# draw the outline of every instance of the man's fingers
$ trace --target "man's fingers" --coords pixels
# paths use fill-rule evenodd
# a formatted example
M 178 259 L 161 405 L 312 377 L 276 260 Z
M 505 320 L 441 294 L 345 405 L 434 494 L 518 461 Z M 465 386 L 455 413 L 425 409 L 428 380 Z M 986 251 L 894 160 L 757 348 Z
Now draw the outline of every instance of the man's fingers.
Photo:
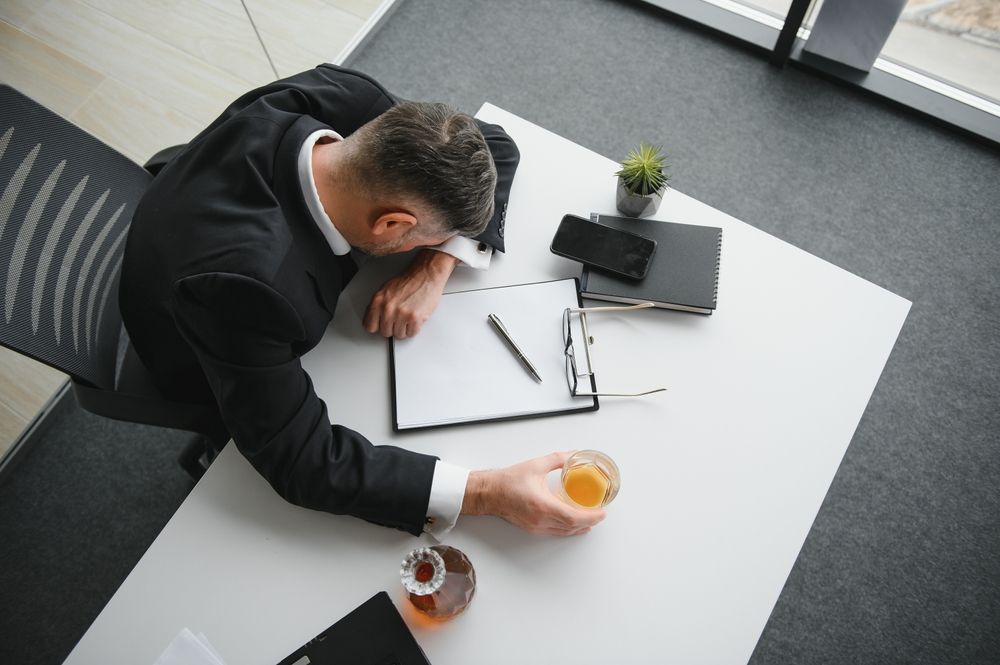
M 387 306 L 382 308 L 380 315 L 379 331 L 383 337 L 389 337 L 393 336 L 396 322 L 395 317 L 395 312 L 391 307 Z
M 603 510 L 595 510 L 573 509 L 571 513 L 563 517 L 563 522 L 568 528 L 575 529 L 594 526 L 604 520 L 605 514 Z
M 604 519 L 606 515 L 604 509 L 585 509 L 572 506 L 549 492 L 547 499 L 548 505 L 546 511 L 552 521 L 565 529 L 573 531 L 594 526 Z
M 413 317 L 401 312 L 390 304 L 377 304 L 373 302 L 366 312 L 363 324 L 366 330 L 371 333 L 379 333 L 384 337 L 392 337 L 403 338 L 417 334 L 414 326 Z
M 379 333 L 385 337 L 394 337 L 398 339 L 404 339 L 416 335 L 421 327 L 421 323 L 412 315 L 401 313 L 390 307 L 377 307 L 373 305 L 368 307 L 362 324 L 369 333 Z
M 415 336 L 420 330 L 422 326 L 422 321 L 416 314 L 408 312 L 397 312 L 392 323 L 392 336 L 398 339 L 403 339 Z
M 543 529 L 539 529 L 536 533 L 560 537 L 568 537 L 586 534 L 591 531 L 592 527 L 590 526 L 574 528 L 568 528 L 562 527 L 550 526 Z
M 557 452 L 554 452 L 542 458 L 541 458 L 546 466 L 546 472 L 554 470 L 562 467 L 570 456 L 574 451 L 561 451 Z
M 408 321 L 406 332 L 408 336 L 412 337 L 418 334 L 422 327 L 423 323 L 420 319 L 414 316 Z
M 379 330 L 379 309 L 372 303 L 367 308 L 364 316 L 363 325 L 366 331 L 373 334 Z

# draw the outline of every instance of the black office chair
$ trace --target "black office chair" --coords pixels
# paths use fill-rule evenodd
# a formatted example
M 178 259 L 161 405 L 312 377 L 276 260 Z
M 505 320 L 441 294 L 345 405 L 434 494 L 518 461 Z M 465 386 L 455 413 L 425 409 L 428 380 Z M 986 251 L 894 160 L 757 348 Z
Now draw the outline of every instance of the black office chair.
M 194 460 L 206 446 L 217 448 L 229 438 L 214 408 L 165 400 L 150 381 L 147 372 L 129 342 L 118 308 L 118 282 L 126 236 L 136 205 L 155 174 L 178 148 L 159 152 L 144 169 L 90 135 L 7 85 L 0 87 L 0 297 L 3 303 L 3 318 L 0 322 L 0 344 L 69 374 L 77 401 L 84 409 L 108 418 L 190 431 L 205 435 L 182 454 L 181 465 L 196 477 L 201 469 Z

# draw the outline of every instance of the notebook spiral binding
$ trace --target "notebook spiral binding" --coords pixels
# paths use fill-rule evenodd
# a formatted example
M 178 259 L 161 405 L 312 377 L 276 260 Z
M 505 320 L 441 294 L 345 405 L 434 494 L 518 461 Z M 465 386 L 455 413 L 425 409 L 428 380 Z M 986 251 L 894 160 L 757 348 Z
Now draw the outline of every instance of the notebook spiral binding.
M 720 228 L 718 236 L 715 271 L 714 286 L 712 304 L 713 302 L 713 309 L 717 306 L 718 288 L 721 262 L 722 240 L 722 231 Z

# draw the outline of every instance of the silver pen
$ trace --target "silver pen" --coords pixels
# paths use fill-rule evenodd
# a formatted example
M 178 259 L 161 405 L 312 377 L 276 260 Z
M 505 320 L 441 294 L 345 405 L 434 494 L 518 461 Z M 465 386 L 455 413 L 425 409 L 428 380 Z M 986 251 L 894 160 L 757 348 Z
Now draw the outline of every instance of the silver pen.
M 491 313 L 488 317 L 489 321 L 500 336 L 522 364 L 536 381 L 543 382 L 537 370 L 517 344 L 511 336 L 504 325 L 496 315 Z

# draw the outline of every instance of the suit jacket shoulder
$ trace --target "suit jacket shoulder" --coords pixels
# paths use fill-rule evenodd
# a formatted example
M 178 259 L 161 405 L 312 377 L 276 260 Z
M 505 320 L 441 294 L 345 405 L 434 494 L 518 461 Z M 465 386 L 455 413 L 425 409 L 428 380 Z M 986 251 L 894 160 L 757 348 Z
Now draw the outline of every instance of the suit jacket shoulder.
M 212 133 L 221 125 L 238 116 L 245 115 L 266 118 L 289 124 L 302 115 L 308 115 L 329 126 L 343 136 L 347 136 L 397 103 L 397 99 L 373 79 L 362 73 L 328 64 L 324 64 L 249 92 L 232 103 L 216 121 L 194 139 L 193 143 Z

